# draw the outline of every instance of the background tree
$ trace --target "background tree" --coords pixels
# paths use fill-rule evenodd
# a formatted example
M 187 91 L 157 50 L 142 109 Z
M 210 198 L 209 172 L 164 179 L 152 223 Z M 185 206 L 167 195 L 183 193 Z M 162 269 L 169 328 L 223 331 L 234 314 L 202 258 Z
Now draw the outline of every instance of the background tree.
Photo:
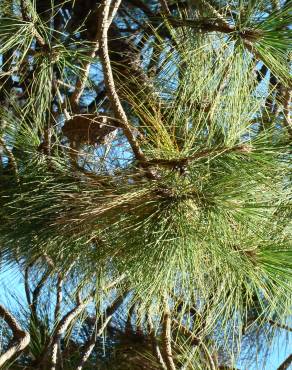
M 291 330 L 287 324 L 291 310 L 291 78 L 291 4 L 284 1 L 129 1 L 37 1 L 2 1 L 0 27 L 2 65 L 1 77 L 1 189 L 0 234 L 2 258 L 7 267 L 16 262 L 24 277 L 27 305 L 20 305 L 18 322 L 4 306 L 0 312 L 13 334 L 11 343 L 8 331 L 4 345 L 6 350 L 0 359 L 5 366 L 40 369 L 124 368 L 135 369 L 212 369 L 233 368 L 239 355 L 247 353 L 247 365 L 262 350 L 268 349 L 277 330 Z M 106 332 L 102 345 L 100 338 Z

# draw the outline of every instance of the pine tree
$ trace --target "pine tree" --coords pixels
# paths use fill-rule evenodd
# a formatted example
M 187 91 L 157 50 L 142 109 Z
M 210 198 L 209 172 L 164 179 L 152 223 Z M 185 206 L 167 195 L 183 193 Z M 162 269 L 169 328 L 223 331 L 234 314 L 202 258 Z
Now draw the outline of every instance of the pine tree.
M 7 334 L 0 363 L 12 368 L 57 369 L 182 369 L 233 369 L 239 357 L 249 366 L 259 356 L 270 350 L 272 341 L 280 330 L 292 330 L 287 324 L 291 313 L 292 254 L 291 237 L 291 32 L 292 9 L 290 1 L 266 0 L 201 0 L 197 1 L 87 0 L 63 1 L 39 0 L 1 1 L 0 37 L 1 73 L 0 144 L 1 152 L 0 173 L 0 246 L 4 266 L 18 265 L 24 277 L 27 304 L 19 303 L 17 320 L 7 308 L 0 306 L 0 315 L 12 331 L 13 339 Z

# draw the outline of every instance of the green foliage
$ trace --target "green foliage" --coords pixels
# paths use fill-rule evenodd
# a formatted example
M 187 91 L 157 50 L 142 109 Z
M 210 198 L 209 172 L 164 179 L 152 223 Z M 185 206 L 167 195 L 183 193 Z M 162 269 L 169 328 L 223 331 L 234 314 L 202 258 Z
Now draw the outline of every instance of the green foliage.
M 102 151 L 87 144 L 66 143 L 62 130 L 66 108 L 78 116 L 71 105 L 70 95 L 56 87 L 55 75 L 65 83 L 74 83 L 84 75 L 84 65 L 93 61 L 90 55 L 91 42 L 82 44 L 78 37 L 67 39 L 65 33 L 54 33 L 42 18 L 32 12 L 32 21 L 22 21 L 17 17 L 0 19 L 1 54 L 16 53 L 16 66 L 21 82 L 27 81 L 28 67 L 23 65 L 30 59 L 33 76 L 23 105 L 11 101 L 9 107 L 1 108 L 1 136 L 11 155 L 6 155 L 1 168 L 0 197 L 0 239 L 2 254 L 8 260 L 19 259 L 29 263 L 43 255 L 50 256 L 57 270 L 74 262 L 72 276 L 79 277 L 78 286 L 86 289 L 87 284 L 94 284 L 99 289 L 104 280 L 112 276 L 127 276 L 123 288 L 132 292 L 132 302 L 139 304 L 139 317 L 142 322 L 150 311 L 160 327 L 163 297 L 168 296 L 174 307 L 178 296 L 185 301 L 177 318 L 183 323 L 190 318 L 190 304 L 198 301 L 199 323 L 204 322 L 203 338 L 210 347 L 237 354 L 244 331 L 252 313 L 252 325 L 264 330 L 268 320 L 276 315 L 284 319 L 291 314 L 292 257 L 291 202 L 291 149 L 287 132 L 281 127 L 265 127 L 267 103 L 274 99 L 276 87 L 261 89 L 254 72 L 260 60 L 283 88 L 291 86 L 289 55 L 291 51 L 291 4 L 266 14 L 265 2 L 239 1 L 225 4 L 221 21 L 215 19 L 217 10 L 208 8 L 214 15 L 210 18 L 200 10 L 178 15 L 177 19 L 164 17 L 156 30 L 151 25 L 150 40 L 146 34 L 140 43 L 140 51 L 152 47 L 154 52 L 144 64 L 158 64 L 156 75 L 147 75 L 147 86 L 140 81 L 142 68 L 130 66 L 121 70 L 118 62 L 113 62 L 118 91 L 129 116 L 130 125 L 146 159 L 137 160 L 125 142 L 126 136 L 121 125 L 114 141 Z M 201 356 L 178 334 L 178 362 L 196 364 Z M 112 114 L 103 100 L 99 111 L 95 106 L 97 115 Z M 101 162 L 108 160 L 112 166 L 95 167 L 94 161 Z M 49 135 L 52 140 L 48 151 L 43 148 L 49 145 L 45 137 Z M 46 45 L 33 46 L 41 38 Z M 227 4 L 232 17 L 228 18 Z

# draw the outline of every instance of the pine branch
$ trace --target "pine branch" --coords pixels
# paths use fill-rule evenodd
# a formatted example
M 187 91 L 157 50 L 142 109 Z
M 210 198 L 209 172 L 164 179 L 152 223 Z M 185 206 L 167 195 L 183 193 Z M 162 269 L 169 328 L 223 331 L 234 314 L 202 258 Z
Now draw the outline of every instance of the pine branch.
M 89 303 L 92 299 L 92 295 L 85 300 L 83 301 L 80 300 L 75 307 L 71 310 L 62 318 L 58 324 L 47 348 L 50 349 L 50 370 L 56 370 L 57 366 L 58 345 L 59 341 L 65 333 L 67 329 L 71 323 L 82 311 Z
M 285 88 L 283 96 L 284 102 L 283 106 L 284 120 L 284 124 L 292 139 L 292 127 L 291 108 L 292 94 L 292 90 L 288 88 Z
M 172 343 L 171 333 L 171 314 L 167 300 L 167 298 L 164 298 L 164 309 L 162 327 L 162 332 L 163 348 L 164 352 L 165 362 L 166 365 L 168 370 L 176 370 L 176 367 L 173 358 L 172 348 L 171 341 Z
M 29 284 L 29 269 L 33 264 L 33 262 L 29 264 L 25 267 L 24 276 L 24 280 L 25 290 L 27 302 L 29 307 L 31 306 L 31 292 Z
M 36 318 L 37 316 L 37 312 L 36 314 L 37 308 L 37 302 L 42 289 L 48 279 L 51 274 L 52 270 L 53 269 L 49 268 L 47 270 L 42 276 L 40 280 L 37 285 L 32 294 L 32 298 L 31 309 L 32 315 Z
M 200 337 L 197 336 L 181 323 L 179 323 L 176 319 L 172 319 L 172 321 L 181 333 L 186 336 L 190 339 L 190 344 L 193 345 L 201 347 L 204 352 L 209 365 L 210 370 L 216 370 L 216 367 L 212 357 L 210 354 L 208 349 L 204 342 L 202 341 Z
M 292 327 L 290 327 L 290 326 L 279 323 L 273 320 L 269 320 L 269 322 L 268 320 L 269 324 L 273 326 L 287 331 L 292 332 Z
M 165 363 L 158 344 L 155 334 L 154 329 L 153 323 L 150 314 L 148 314 L 147 317 L 148 325 L 149 329 L 149 333 L 151 341 L 153 354 L 154 354 L 157 359 L 163 370 L 167 370 L 167 367 Z
M 78 107 L 79 101 L 82 95 L 86 85 L 86 82 L 88 78 L 92 60 L 96 55 L 97 52 L 99 48 L 99 37 L 98 28 L 95 35 L 95 36 L 93 40 L 93 45 L 92 50 L 86 55 L 89 57 L 89 61 L 83 66 L 83 70 L 81 75 L 77 80 L 75 87 L 75 90 L 70 98 L 70 101 L 74 112 L 78 112 Z
M 209 368 L 212 370 L 216 370 L 216 367 L 212 357 L 211 354 L 210 354 L 208 349 L 204 342 L 201 342 L 200 345 L 203 349 L 209 365 Z
M 156 165 L 171 168 L 186 166 L 191 162 L 197 160 L 205 158 L 212 156 L 224 154 L 233 152 L 247 154 L 251 152 L 252 148 L 248 145 L 239 145 L 229 148 L 224 147 L 216 149 L 207 149 L 190 156 L 177 159 L 167 159 L 157 158 L 150 160 L 148 160 L 142 164 L 146 166 L 152 166 Z
M 271 0 L 272 5 L 274 10 L 280 11 L 279 10 L 281 9 L 281 5 L 279 0 Z
M 76 370 L 82 370 L 84 366 L 91 354 L 95 346 L 96 341 L 97 337 L 101 336 L 110 321 L 111 321 L 113 314 L 109 315 L 109 317 L 108 315 L 102 324 L 98 326 L 96 325 L 93 331 L 93 332 L 87 342 L 86 342 L 84 347 L 82 356 Z
M 217 18 L 218 21 L 222 22 L 222 24 L 228 25 L 228 23 L 224 17 L 220 13 L 209 1 L 205 0 L 199 0 L 200 4 L 201 2 L 201 7 L 202 9 L 207 8 L 212 16 L 213 17 Z
M 24 21 L 29 22 L 31 21 L 31 19 L 29 15 L 29 8 L 27 2 L 27 0 L 20 0 L 20 6 L 22 17 Z
M 125 325 L 125 331 L 126 335 L 132 333 L 133 331 L 132 319 L 135 311 L 135 304 L 136 303 L 132 304 L 128 311 L 127 318 Z
M 78 109 L 79 101 L 84 91 L 89 74 L 90 69 L 92 61 L 90 60 L 83 67 L 80 78 L 79 77 L 76 83 L 75 88 L 75 89 L 73 93 L 70 98 L 71 105 L 73 109 L 73 112 L 78 112 Z M 91 59 L 94 58 L 99 48 L 99 44 L 98 41 L 95 41 L 95 45 L 94 45 L 92 50 L 89 54 L 88 52 L 88 57 Z
M 161 5 L 161 9 L 162 7 L 163 13 L 164 13 L 168 15 L 171 15 L 171 13 L 168 5 L 166 0 L 159 0 L 159 1 Z
M 99 29 L 100 51 L 100 56 L 104 74 L 104 79 L 110 101 L 112 105 L 116 118 L 121 121 L 121 126 L 133 150 L 134 154 L 137 159 L 141 161 L 145 161 L 145 157 L 141 149 L 137 139 L 129 123 L 125 112 L 123 108 L 116 90 L 109 56 L 108 43 L 108 30 L 110 25 L 109 20 L 110 0 L 104 0 L 101 9 L 99 17 Z M 114 4 L 118 7 L 121 1 L 118 1 Z
M 97 322 L 96 318 L 87 318 L 87 322 L 90 323 L 94 320 L 93 324 L 95 328 L 92 334 L 86 343 L 84 347 L 83 353 L 81 358 L 76 369 L 77 370 L 82 370 L 89 357 L 93 350 L 96 342 L 96 338 L 102 335 L 102 334 L 108 325 L 112 318 L 115 313 L 123 303 L 125 298 L 128 293 L 122 294 L 116 298 L 110 306 L 106 308 L 104 318 L 104 320 L 100 319 Z
M 2 305 L 0 305 L 0 315 L 3 319 L 7 323 L 13 334 L 13 337 L 7 349 L 0 357 L 0 368 L 9 360 L 14 356 L 23 351 L 28 345 L 30 341 L 30 337 L 29 333 L 23 330 L 22 329 L 17 321 L 7 309 Z
M 59 272 L 57 277 L 56 296 L 56 303 L 54 311 L 54 318 L 55 322 L 58 322 L 59 320 L 61 308 L 61 306 L 63 298 L 62 290 L 63 284 L 63 278 L 61 273 Z
M 196 19 L 181 19 L 174 17 L 167 17 L 167 19 L 173 27 L 189 27 L 197 30 L 201 30 L 203 32 L 219 32 L 227 34 L 231 34 L 236 32 L 236 27 L 227 23 L 223 23 L 219 21 L 210 21 L 209 18 L 202 18 L 198 20 Z
M 121 3 L 121 0 L 112 0 L 113 2 L 110 7 L 108 19 L 108 25 L 110 26 L 118 11 Z
M 125 273 L 121 275 L 116 279 L 103 287 L 102 290 L 105 291 L 113 288 L 118 284 L 123 281 L 126 277 L 126 274 Z
M 292 363 L 292 354 L 290 354 L 278 368 L 277 370 L 288 370 L 290 366 Z
M 27 0 L 21 0 L 20 2 L 20 6 L 23 20 L 27 22 L 31 22 L 32 23 L 33 21 L 29 12 L 29 5 L 27 4 Z M 44 39 L 34 27 L 34 36 L 40 47 L 41 46 L 44 50 L 48 51 L 49 50 L 49 46 L 47 44 Z
M 176 319 L 172 319 L 172 323 L 173 323 L 175 327 L 177 327 L 180 332 L 184 335 L 190 339 L 190 344 L 195 346 L 199 346 L 201 343 L 201 339 L 192 332 L 185 326 L 181 323 L 179 323 Z
M 129 292 L 125 292 L 121 294 L 112 302 L 112 304 L 106 308 L 104 315 L 104 319 L 105 321 L 107 317 L 112 317 L 115 313 L 120 307 L 123 303 Z M 95 325 L 96 323 L 96 317 L 88 317 L 87 316 L 86 321 L 92 325 Z M 98 324 L 100 328 L 103 324 L 103 319 L 100 319 Z
M 19 174 L 17 162 L 11 149 L 9 148 L 8 147 L 2 138 L 0 136 L 0 144 L 6 153 L 9 160 L 9 163 L 13 169 L 16 179 L 16 180 L 18 184 L 20 180 L 19 178 Z

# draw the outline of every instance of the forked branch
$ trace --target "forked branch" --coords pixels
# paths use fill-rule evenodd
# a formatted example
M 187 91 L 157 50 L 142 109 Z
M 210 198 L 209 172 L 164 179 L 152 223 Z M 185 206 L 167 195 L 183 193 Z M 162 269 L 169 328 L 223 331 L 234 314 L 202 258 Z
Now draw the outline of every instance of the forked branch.
M 52 337 L 51 342 L 48 347 L 48 348 L 52 349 L 50 351 L 50 370 L 56 370 L 57 362 L 58 348 L 58 344 L 60 340 L 65 333 L 67 329 L 72 322 L 82 311 L 89 303 L 93 296 L 89 296 L 86 300 L 78 302 L 76 306 L 65 315 L 60 321 L 57 326 L 54 334 Z
M 0 357 L 0 368 L 9 360 L 14 356 L 21 352 L 26 348 L 30 341 L 30 334 L 22 329 L 17 321 L 12 315 L 4 306 L 0 305 L 0 317 L 7 323 L 13 334 L 13 337 L 7 349 Z

